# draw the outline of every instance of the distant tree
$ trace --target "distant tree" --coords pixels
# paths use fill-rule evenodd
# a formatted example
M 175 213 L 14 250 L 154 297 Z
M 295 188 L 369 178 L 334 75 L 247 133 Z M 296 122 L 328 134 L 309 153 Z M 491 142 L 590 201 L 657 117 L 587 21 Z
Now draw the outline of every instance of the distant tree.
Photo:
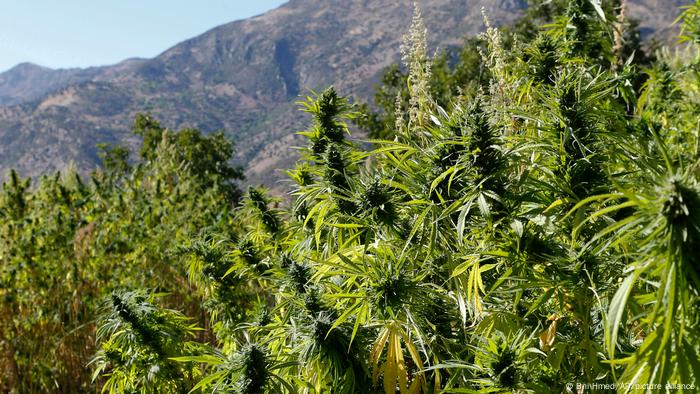
M 235 182 L 244 179 L 243 169 L 231 164 L 234 151 L 233 143 L 221 132 L 216 132 L 209 135 L 203 135 L 198 129 L 187 128 L 173 132 L 168 130 L 150 115 L 146 114 L 138 114 L 135 119 L 133 126 L 133 133 L 143 138 L 140 155 L 143 160 L 154 160 L 158 152 L 157 148 L 166 137 L 175 146 L 177 160 L 187 164 L 188 171 L 196 178 L 204 182 L 204 187 L 216 186 L 222 188 L 234 203 L 242 195 Z

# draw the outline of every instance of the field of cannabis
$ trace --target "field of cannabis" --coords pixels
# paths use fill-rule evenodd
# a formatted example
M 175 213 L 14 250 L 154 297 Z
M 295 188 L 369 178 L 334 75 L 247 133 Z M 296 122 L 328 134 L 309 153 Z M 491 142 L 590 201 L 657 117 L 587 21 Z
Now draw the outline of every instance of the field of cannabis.
M 299 105 L 310 122 L 300 162 L 288 171 L 291 194 L 276 198 L 260 188 L 238 189 L 243 170 L 228 164 L 235 148 L 221 133 L 206 136 L 195 130 L 168 131 L 147 114 L 136 117 L 133 131 L 144 140 L 138 158 L 132 160 L 125 146 L 102 145 L 103 168 L 85 179 L 71 169 L 41 178 L 35 187 L 12 171 L 0 194 L 0 392 L 225 393 L 585 393 L 575 383 L 616 385 L 618 392 L 665 392 L 675 385 L 698 388 L 700 372 L 700 252 L 700 2 L 680 11 L 681 37 L 673 48 L 642 49 L 634 22 L 626 19 L 619 3 L 573 0 L 536 2 L 515 25 L 497 29 L 486 22 L 486 31 L 462 49 L 429 58 L 425 30 L 417 9 L 403 52 L 403 65 L 388 69 L 372 105 L 354 105 L 332 88 L 307 96 Z M 348 138 L 353 123 L 370 134 L 367 142 Z

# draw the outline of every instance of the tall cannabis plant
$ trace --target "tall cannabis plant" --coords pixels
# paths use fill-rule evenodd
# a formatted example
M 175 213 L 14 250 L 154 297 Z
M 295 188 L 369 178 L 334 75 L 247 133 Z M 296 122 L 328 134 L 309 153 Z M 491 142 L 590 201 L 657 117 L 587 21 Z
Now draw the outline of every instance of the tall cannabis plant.
M 231 220 L 232 229 L 206 228 L 174 250 L 174 255 L 188 258 L 188 285 L 204 307 L 200 342 L 171 353 L 166 346 L 181 316 L 148 304 L 155 316 L 163 316 L 162 337 L 152 340 L 147 325 L 114 308 L 107 319 L 136 322 L 121 330 L 100 329 L 107 347 L 129 334 L 136 342 L 129 347 L 152 355 L 142 369 L 135 369 L 129 384 L 138 389 L 157 387 L 165 392 L 192 383 L 191 390 L 209 392 L 369 393 L 488 392 L 573 392 L 574 383 L 620 384 L 621 390 L 643 392 L 648 385 L 698 384 L 698 330 L 696 309 L 700 276 L 695 250 L 700 234 L 697 46 L 657 53 L 658 60 L 643 71 L 620 47 L 622 19 L 612 3 L 579 0 L 539 4 L 538 19 L 550 22 L 542 27 L 522 22 L 517 28 L 526 39 L 514 39 L 491 24 L 479 42 L 477 63 L 486 70 L 475 81 L 480 87 L 440 104 L 433 96 L 424 27 L 417 11 L 406 53 L 405 90 L 398 90 L 393 122 L 383 121 L 385 140 L 375 139 L 367 152 L 349 137 L 347 122 L 355 117 L 350 103 L 332 88 L 307 96 L 301 106 L 311 119 L 299 164 L 288 172 L 293 183 L 288 204 L 252 187 Z M 684 36 L 695 37 L 697 5 L 685 12 Z M 170 381 L 149 379 L 149 370 L 156 361 L 168 366 Z

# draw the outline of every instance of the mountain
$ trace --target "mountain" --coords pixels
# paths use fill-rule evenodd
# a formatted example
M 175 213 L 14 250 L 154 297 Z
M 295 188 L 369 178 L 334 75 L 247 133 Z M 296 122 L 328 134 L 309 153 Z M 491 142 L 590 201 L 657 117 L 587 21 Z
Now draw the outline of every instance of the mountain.
M 5 72 L 0 75 L 0 106 L 10 106 L 38 99 L 50 92 L 75 84 L 100 78 L 105 79 L 115 74 L 120 73 L 144 61 L 143 59 L 128 59 L 116 65 L 100 67 L 61 69 L 56 70 L 30 63 L 22 63 Z
M 296 132 L 305 126 L 306 117 L 296 111 L 295 102 L 310 89 L 322 89 L 332 84 L 342 93 L 366 100 L 383 68 L 398 60 L 401 40 L 411 21 L 413 0 L 293 0 L 260 16 L 223 25 L 173 47 L 153 59 L 133 59 L 111 66 L 83 69 L 53 70 L 29 64 L 22 64 L 0 75 L 0 170 L 16 167 L 23 175 L 30 176 L 61 168 L 72 162 L 85 171 L 99 164 L 95 146 L 98 142 L 122 142 L 134 146 L 137 142 L 129 130 L 134 114 L 149 111 L 170 128 L 195 127 L 205 131 L 226 130 L 236 142 L 240 162 L 245 164 L 250 182 L 274 183 L 281 176 L 277 169 L 287 167 L 295 158 Z M 527 0 L 419 0 L 433 48 L 443 48 L 460 44 L 465 36 L 482 31 L 482 7 L 495 23 L 505 23 L 514 19 L 526 6 Z M 642 29 L 647 34 L 667 27 L 678 13 L 677 7 L 688 2 L 680 0 L 630 0 L 630 14 L 642 22 Z

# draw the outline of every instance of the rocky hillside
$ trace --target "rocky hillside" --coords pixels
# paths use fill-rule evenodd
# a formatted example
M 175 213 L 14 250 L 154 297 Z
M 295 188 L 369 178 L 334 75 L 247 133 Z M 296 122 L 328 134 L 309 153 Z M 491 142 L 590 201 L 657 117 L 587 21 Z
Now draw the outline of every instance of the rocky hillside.
M 116 74 L 122 73 L 146 60 L 140 59 L 128 59 L 116 65 L 100 67 L 61 69 L 56 70 L 29 63 L 22 63 L 5 72 L 0 74 L 0 106 L 10 106 L 34 100 L 40 99 L 49 92 L 61 89 L 65 87 L 87 81 L 99 79 L 108 79 Z
M 135 113 L 149 111 L 171 128 L 196 127 L 206 131 L 225 129 L 237 143 L 241 163 L 246 164 L 250 181 L 270 183 L 281 177 L 276 171 L 294 160 L 295 133 L 305 123 L 305 117 L 295 111 L 295 102 L 310 89 L 321 89 L 333 83 L 343 94 L 351 93 L 360 98 L 368 97 L 381 70 L 397 60 L 401 39 L 410 24 L 413 0 L 292 0 L 279 8 L 256 17 L 223 25 L 175 46 L 155 58 L 129 60 L 114 66 L 65 70 L 51 70 L 28 64 L 18 66 L 0 75 L 0 171 L 15 167 L 25 175 L 34 175 L 63 167 L 73 161 L 84 171 L 98 165 L 95 144 L 99 142 L 135 142 L 128 129 Z M 433 48 L 458 45 L 464 37 L 482 31 L 481 7 L 498 23 L 511 21 L 527 4 L 527 0 L 422 0 L 421 5 Z M 668 27 L 683 0 L 631 0 L 632 17 L 640 19 L 647 33 Z

